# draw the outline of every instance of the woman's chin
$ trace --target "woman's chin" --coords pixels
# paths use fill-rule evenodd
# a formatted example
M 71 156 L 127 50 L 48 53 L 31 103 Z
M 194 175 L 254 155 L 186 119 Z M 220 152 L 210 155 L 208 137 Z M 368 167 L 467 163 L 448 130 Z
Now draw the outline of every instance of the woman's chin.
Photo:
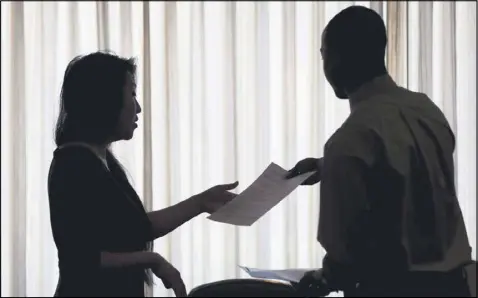
M 118 138 L 121 140 L 129 140 L 133 138 L 134 133 L 135 129 L 139 126 L 135 123 L 133 123 L 133 125 L 128 128 L 130 129 L 123 129 L 121 133 L 118 135 L 122 136 Z
M 134 129 L 133 129 L 128 133 L 126 133 L 124 134 L 122 139 L 125 140 L 131 140 L 133 137 L 134 133 Z

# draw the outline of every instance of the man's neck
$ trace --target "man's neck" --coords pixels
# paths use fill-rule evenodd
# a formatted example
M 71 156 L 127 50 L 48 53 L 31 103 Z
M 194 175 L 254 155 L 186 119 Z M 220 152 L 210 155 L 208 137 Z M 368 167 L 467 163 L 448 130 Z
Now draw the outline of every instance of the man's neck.
M 349 99 L 349 103 L 351 111 L 359 102 L 361 102 L 364 98 L 355 95 L 360 93 L 360 91 L 367 87 L 374 79 L 382 75 L 380 74 L 375 74 L 373 75 L 369 75 L 356 82 L 355 84 L 352 84 L 352 87 L 348 88 L 347 92 Z
M 379 67 L 375 66 L 368 70 L 359 72 L 351 75 L 349 79 L 349 83 L 346 89 L 347 94 L 353 94 L 358 90 L 364 85 L 378 77 L 388 74 L 387 70 L 385 66 L 381 66 Z M 366 66 L 357 66 L 356 69 L 362 69 L 366 68 Z
M 374 95 L 378 93 L 386 92 L 392 88 L 397 86 L 391 77 L 386 72 L 381 74 L 370 77 L 365 81 L 360 84 L 358 88 L 355 88 L 353 92 L 348 93 L 349 97 L 349 103 L 352 112 L 358 104 L 370 98 Z

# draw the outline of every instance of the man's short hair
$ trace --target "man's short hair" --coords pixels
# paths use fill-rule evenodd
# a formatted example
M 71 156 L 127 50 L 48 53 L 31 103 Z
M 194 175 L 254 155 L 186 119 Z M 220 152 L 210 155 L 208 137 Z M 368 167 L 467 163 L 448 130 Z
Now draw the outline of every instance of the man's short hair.
M 326 28 L 326 39 L 327 47 L 342 54 L 365 56 L 372 58 L 378 58 L 383 59 L 387 42 L 387 36 L 385 24 L 381 16 L 373 10 L 362 6 L 350 6 L 339 13 L 329 22 Z

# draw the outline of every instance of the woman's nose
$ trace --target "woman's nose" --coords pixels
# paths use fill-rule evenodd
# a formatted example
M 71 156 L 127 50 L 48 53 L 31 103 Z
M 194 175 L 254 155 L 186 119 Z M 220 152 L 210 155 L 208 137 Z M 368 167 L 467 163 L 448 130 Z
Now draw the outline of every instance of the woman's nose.
M 136 105 L 136 112 L 137 114 L 141 113 L 142 110 L 140 105 L 138 101 L 137 100 L 135 101 Z

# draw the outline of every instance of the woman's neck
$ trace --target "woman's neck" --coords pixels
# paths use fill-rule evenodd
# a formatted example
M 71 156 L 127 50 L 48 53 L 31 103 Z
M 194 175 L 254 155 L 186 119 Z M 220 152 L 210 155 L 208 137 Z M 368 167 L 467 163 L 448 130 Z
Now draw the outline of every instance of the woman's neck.
M 89 143 L 88 144 L 100 158 L 105 159 L 106 159 L 106 153 L 108 146 L 109 145 L 101 145 Z

